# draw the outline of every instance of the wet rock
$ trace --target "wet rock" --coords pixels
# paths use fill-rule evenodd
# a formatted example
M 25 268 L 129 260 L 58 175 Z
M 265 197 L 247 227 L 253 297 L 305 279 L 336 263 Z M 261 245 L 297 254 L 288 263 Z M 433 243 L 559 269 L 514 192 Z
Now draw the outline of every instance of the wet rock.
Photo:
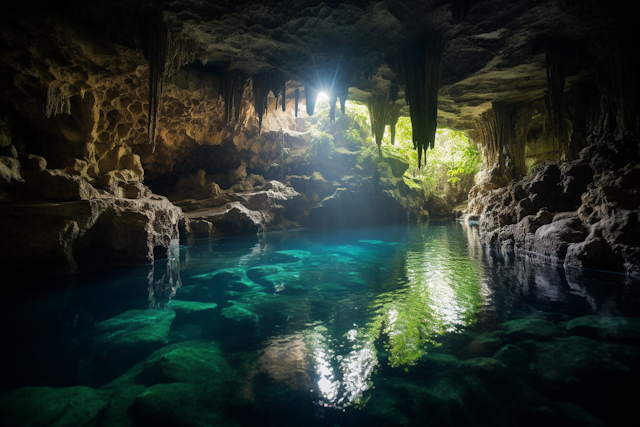
M 171 324 L 176 316 L 176 312 L 169 310 L 131 310 L 97 324 L 92 333 L 92 348 L 98 353 L 104 355 L 156 347 L 166 343 Z
M 637 226 L 640 206 L 640 195 L 637 190 L 637 180 L 640 176 L 640 165 L 631 153 L 638 153 L 637 141 L 630 137 L 615 141 L 610 135 L 598 139 L 592 138 L 591 145 L 580 152 L 580 159 L 569 162 L 548 162 L 534 167 L 526 177 L 499 189 L 470 192 L 471 204 L 476 210 L 483 209 L 479 229 L 482 242 L 489 245 L 532 252 L 544 259 L 564 259 L 567 267 L 587 268 L 626 272 L 631 275 L 640 274 L 640 230 Z M 531 222 L 530 215 L 536 213 L 536 222 Z
M 188 341 L 167 346 L 151 354 L 143 364 L 140 372 L 136 378 L 136 382 L 149 386 L 170 383 L 182 383 L 197 384 L 206 383 L 210 392 L 215 388 L 218 392 L 223 393 L 233 387 L 237 381 L 235 373 L 224 358 L 219 347 L 215 342 L 201 341 Z
M 489 357 L 496 353 L 500 349 L 504 346 L 505 333 L 501 331 L 498 331 L 480 335 L 476 337 L 465 347 L 464 352 L 467 355 L 471 357 Z
M 237 331 L 241 331 L 247 333 L 252 333 L 259 327 L 259 318 L 257 314 L 239 305 L 232 305 L 221 310 L 221 321 L 226 329 Z
M 89 387 L 77 386 L 66 388 L 36 387 L 25 387 L 3 394 L 0 398 L 0 413 L 3 425 L 10 426 L 66 426 L 73 427 L 96 426 L 109 403 L 103 394 Z
M 568 322 L 565 327 L 569 333 L 590 338 L 602 339 L 621 343 L 639 345 L 640 343 L 640 319 L 636 318 L 622 317 L 606 317 L 594 315 L 590 315 L 576 318 Z
M 506 338 L 517 341 L 529 339 L 540 340 L 548 340 L 553 337 L 561 336 L 563 334 L 561 329 L 552 323 L 541 319 L 517 319 L 500 324 L 499 326 L 504 332 Z
M 523 341 L 518 344 L 519 350 L 506 352 L 507 348 L 500 351 L 501 360 L 521 375 L 559 398 L 579 404 L 608 425 L 617 425 L 624 421 L 625 411 L 636 399 L 624 385 L 637 380 L 640 363 L 637 357 L 637 347 L 603 342 L 575 336 L 567 338 L 555 338 L 547 342 L 538 342 L 530 340 Z M 505 357 L 508 353 L 513 357 Z
M 199 427 L 207 425 L 217 425 L 234 426 L 239 425 L 226 418 L 224 414 L 229 408 L 230 401 L 234 396 L 232 389 L 226 388 L 221 390 L 215 385 L 211 386 L 205 383 L 195 384 L 177 383 L 159 384 L 152 386 L 136 397 L 134 402 L 129 412 L 136 423 L 142 425 L 153 425 Z
M 176 321 L 190 321 L 201 318 L 204 316 L 211 316 L 217 307 L 217 304 L 213 303 L 208 303 L 193 301 L 184 301 L 173 299 L 168 303 L 168 308 L 172 310 L 176 313 Z
M 6 245 L 0 248 L 0 254 L 7 263 L 9 271 L 20 271 L 24 277 L 40 274 L 51 274 L 73 271 L 78 268 L 85 268 L 104 265 L 145 263 L 154 260 L 154 250 L 169 247 L 172 240 L 178 239 L 178 223 L 182 212 L 164 198 L 157 196 L 140 199 L 126 199 L 108 198 L 68 202 L 16 203 L 0 206 L 5 225 L 0 231 L 0 236 L 15 243 L 10 246 Z M 29 267 L 36 261 L 42 268 L 35 270 Z
M 586 231 L 576 213 L 574 217 L 556 219 L 557 215 L 554 218 L 554 222 L 542 226 L 535 231 L 535 237 L 533 245 L 533 249 L 536 253 L 546 257 L 564 259 L 566 256 L 568 246 L 573 243 L 582 242 L 586 236 Z

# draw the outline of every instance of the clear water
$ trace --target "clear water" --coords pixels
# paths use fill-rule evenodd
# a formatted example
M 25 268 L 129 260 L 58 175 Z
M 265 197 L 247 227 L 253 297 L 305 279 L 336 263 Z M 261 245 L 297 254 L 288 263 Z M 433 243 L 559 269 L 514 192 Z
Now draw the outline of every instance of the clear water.
M 61 425 L 73 418 L 76 425 L 385 426 L 450 425 L 624 425 L 636 412 L 640 363 L 640 285 L 620 275 L 592 272 L 574 272 L 568 278 L 561 267 L 495 257 L 479 245 L 476 230 L 456 223 L 431 224 L 427 226 L 327 231 L 302 230 L 271 233 L 258 237 L 195 241 L 190 247 L 173 247 L 173 257 L 154 265 L 89 272 L 70 277 L 15 284 L 2 301 L 3 347 L 3 375 L 0 411 L 4 425 L 32 422 L 35 418 L 44 425 Z

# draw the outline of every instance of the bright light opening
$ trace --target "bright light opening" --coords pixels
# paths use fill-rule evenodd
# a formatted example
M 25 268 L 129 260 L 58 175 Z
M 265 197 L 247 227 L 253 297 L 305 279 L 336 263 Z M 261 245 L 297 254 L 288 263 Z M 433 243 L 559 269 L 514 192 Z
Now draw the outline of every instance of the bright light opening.
M 316 103 L 320 103 L 321 102 L 329 99 L 328 95 L 324 92 L 319 92 L 317 96 Z

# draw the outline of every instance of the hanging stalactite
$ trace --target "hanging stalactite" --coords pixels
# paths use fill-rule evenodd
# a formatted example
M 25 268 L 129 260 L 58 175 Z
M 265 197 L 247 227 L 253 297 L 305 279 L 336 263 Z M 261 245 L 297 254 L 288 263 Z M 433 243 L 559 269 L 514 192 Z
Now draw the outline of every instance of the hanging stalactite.
M 429 148 L 434 148 L 437 120 L 438 91 L 440 83 L 443 47 L 443 38 L 438 35 L 431 34 L 413 43 L 401 53 L 401 60 L 396 74 L 400 75 L 405 84 L 406 101 L 409 105 L 413 131 L 414 148 L 418 150 L 418 166 L 421 167 L 422 154 Z
M 387 94 L 374 94 L 369 98 L 367 103 L 371 124 L 371 131 L 375 138 L 376 144 L 378 147 L 379 156 L 382 158 L 381 146 L 387 124 L 391 126 L 391 135 L 392 145 L 395 141 L 395 125 L 400 115 L 400 107 L 394 103 L 390 101 Z
M 482 150 L 483 156 L 484 166 L 488 171 L 500 162 L 500 147 L 498 146 L 498 142 L 495 115 L 493 109 L 489 109 L 481 114 L 481 115 L 476 121 L 476 133 L 473 137 L 479 144 Z
M 564 91 L 566 75 L 566 70 L 565 59 L 566 53 L 562 43 L 558 41 L 548 40 L 545 43 L 546 64 L 548 88 L 548 113 L 549 111 L 554 136 L 558 141 L 562 155 L 566 157 L 569 150 L 569 138 L 564 113 L 565 109 L 564 100 Z
M 150 72 L 149 79 L 148 140 L 152 147 L 152 152 L 155 152 L 155 139 L 156 135 L 165 79 L 170 77 L 185 65 L 194 61 L 197 55 L 197 47 L 195 43 L 181 32 L 169 29 L 161 13 L 157 12 L 151 20 L 148 26 L 148 52 Z
M 309 116 L 313 115 L 317 98 L 318 93 L 317 89 L 311 86 L 307 85 L 305 89 L 306 111 Z
M 284 73 L 278 70 L 272 70 L 252 77 L 254 97 L 254 106 L 259 119 L 259 129 L 261 129 L 262 120 L 264 115 L 267 111 L 269 93 L 272 92 L 276 98 L 276 105 L 279 94 L 282 93 L 282 105 L 283 111 L 285 110 L 286 98 L 286 79 Z
M 296 88 L 294 93 L 295 103 L 295 116 L 297 119 L 298 115 L 298 106 L 299 102 L 300 92 L 299 88 Z
M 501 102 L 492 102 L 492 108 L 495 115 L 496 133 L 496 146 L 498 150 L 499 160 L 499 164 L 502 169 L 501 172 L 505 173 L 509 178 L 516 179 L 520 179 L 526 175 L 525 150 L 526 144 L 526 139 L 531 122 L 532 114 L 532 109 L 530 104 L 521 102 L 508 104 Z
M 246 74 L 239 70 L 234 70 L 229 72 L 225 71 L 222 78 L 220 91 L 225 103 L 225 120 L 227 125 L 231 125 L 233 122 L 238 123 L 240 119 L 242 104 L 242 99 L 246 83 L 248 78 Z

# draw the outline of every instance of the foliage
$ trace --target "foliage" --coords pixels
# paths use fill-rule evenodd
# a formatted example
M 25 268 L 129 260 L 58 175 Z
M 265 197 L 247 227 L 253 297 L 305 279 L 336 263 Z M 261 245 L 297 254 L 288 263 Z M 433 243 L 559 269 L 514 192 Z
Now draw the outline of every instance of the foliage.
M 397 123 L 395 145 L 391 145 L 390 128 L 386 128 L 381 147 L 383 158 L 393 158 L 411 165 L 405 175 L 405 182 L 409 182 L 411 187 L 422 186 L 428 194 L 432 194 L 446 192 L 447 186 L 456 185 L 461 179 L 472 176 L 479 171 L 481 160 L 480 152 L 475 145 L 470 142 L 464 132 L 447 129 L 438 129 L 436 133 L 436 144 L 433 150 L 428 151 L 421 170 L 417 168 L 418 156 L 413 144 L 413 136 L 410 117 L 400 117 Z M 347 102 L 347 113 L 358 125 L 362 129 L 367 129 L 367 133 L 359 134 L 364 136 L 358 161 L 360 162 L 369 157 L 376 163 L 377 150 L 370 134 L 370 121 L 367 107 L 353 102 Z
M 310 159 L 313 155 L 317 158 L 330 158 L 332 157 L 331 153 L 335 150 L 334 140 L 333 136 L 325 132 L 315 129 L 311 129 L 311 139 L 310 137 L 311 144 L 307 150 L 306 157 Z

